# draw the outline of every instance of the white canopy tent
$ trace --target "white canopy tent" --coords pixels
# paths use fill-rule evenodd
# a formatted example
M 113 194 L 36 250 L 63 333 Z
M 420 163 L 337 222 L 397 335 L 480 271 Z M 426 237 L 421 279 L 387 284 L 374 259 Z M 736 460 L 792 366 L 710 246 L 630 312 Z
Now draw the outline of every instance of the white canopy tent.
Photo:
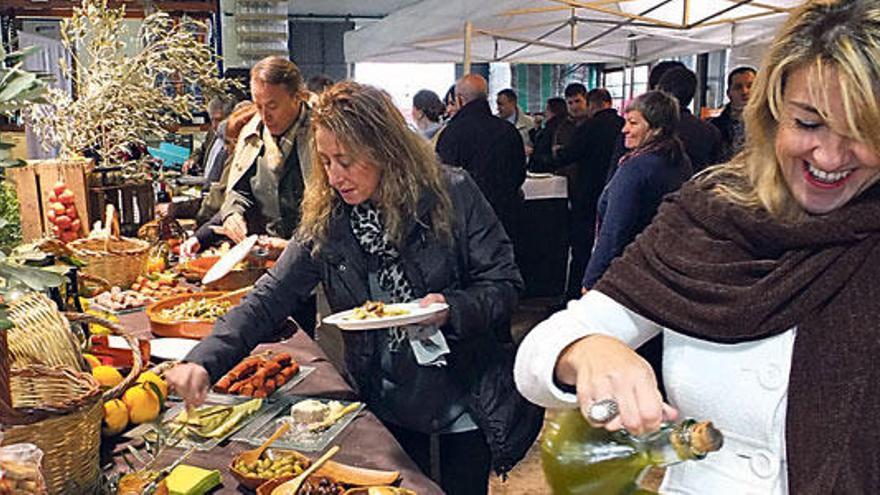
M 766 43 L 786 18 L 790 9 L 800 4 L 803 0 L 491 0 L 423 0 L 387 16 L 383 19 L 346 34 L 345 53 L 347 62 L 465 62 L 568 63 L 600 62 L 622 64 L 635 64 L 667 57 Z

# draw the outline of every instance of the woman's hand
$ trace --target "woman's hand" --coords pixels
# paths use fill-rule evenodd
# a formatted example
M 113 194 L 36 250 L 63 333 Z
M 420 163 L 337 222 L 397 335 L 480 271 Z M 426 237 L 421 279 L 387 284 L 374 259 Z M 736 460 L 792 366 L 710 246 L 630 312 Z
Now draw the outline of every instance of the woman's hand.
M 420 322 L 420 325 L 436 325 L 438 328 L 444 326 L 448 322 L 449 314 L 448 308 L 442 311 L 437 313 L 427 320 Z M 445 297 L 441 294 L 437 293 L 429 293 L 419 301 L 420 307 L 426 307 L 433 303 L 446 303 Z
M 258 246 L 268 251 L 268 258 L 272 260 L 277 260 L 289 243 L 288 240 L 276 237 L 264 236 L 260 236 L 257 242 Z
M 588 419 L 589 408 L 596 401 L 610 399 L 616 400 L 620 414 L 605 424 L 590 423 L 613 431 L 623 428 L 635 435 L 657 430 L 662 422 L 675 420 L 679 412 L 663 402 L 653 371 L 649 364 L 625 344 L 616 338 L 602 335 L 592 335 L 583 338 L 568 346 L 561 354 L 556 364 L 555 375 L 560 382 L 575 386 L 579 406 L 584 417 Z
M 181 363 L 176 365 L 165 374 L 166 383 L 185 401 L 187 406 L 198 406 L 203 403 L 207 395 L 210 384 L 210 378 L 208 372 L 203 366 L 193 363 Z

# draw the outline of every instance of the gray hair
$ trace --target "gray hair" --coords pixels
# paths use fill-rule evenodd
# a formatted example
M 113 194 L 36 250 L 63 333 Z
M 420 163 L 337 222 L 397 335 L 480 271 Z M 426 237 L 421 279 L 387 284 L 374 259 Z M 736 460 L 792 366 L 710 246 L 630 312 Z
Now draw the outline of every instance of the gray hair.
M 225 117 L 229 115 L 232 111 L 233 107 L 233 103 L 231 100 L 217 96 L 213 98 L 208 102 L 207 107 L 208 113 L 212 114 L 216 112 L 220 112 Z
M 661 136 L 670 136 L 674 134 L 678 125 L 680 118 L 680 114 L 678 102 L 675 97 L 663 91 L 652 90 L 642 94 L 635 98 L 626 108 L 626 112 L 635 111 L 640 112 L 642 116 L 648 123 L 651 129 L 659 130 Z

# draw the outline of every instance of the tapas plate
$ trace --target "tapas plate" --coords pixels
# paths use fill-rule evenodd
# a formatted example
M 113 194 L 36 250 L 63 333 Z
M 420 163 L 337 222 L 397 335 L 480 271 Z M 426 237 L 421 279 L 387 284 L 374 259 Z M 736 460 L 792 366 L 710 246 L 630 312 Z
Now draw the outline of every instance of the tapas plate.
M 409 302 L 409 303 L 389 304 L 385 307 L 394 310 L 399 310 L 404 313 L 392 316 L 372 317 L 360 319 L 355 316 L 357 308 L 337 313 L 323 319 L 322 323 L 332 324 L 343 330 L 355 331 L 387 328 L 420 323 L 449 308 L 447 303 L 433 303 L 425 307 L 421 307 L 418 302 Z
M 250 425 L 246 428 L 240 430 L 232 439 L 258 446 L 271 436 L 285 421 L 291 424 L 291 429 L 272 444 L 275 448 L 284 448 L 307 452 L 320 452 L 326 449 L 335 438 L 356 418 L 365 407 L 365 403 L 300 396 L 288 396 L 282 401 L 277 402 L 273 405 L 283 404 L 283 407 L 272 408 L 273 417 Z M 326 428 L 318 430 L 311 430 L 308 424 L 295 423 L 290 415 L 292 406 L 307 399 L 315 400 L 325 404 L 336 402 L 338 406 L 343 408 L 353 404 L 354 409 L 336 420 Z

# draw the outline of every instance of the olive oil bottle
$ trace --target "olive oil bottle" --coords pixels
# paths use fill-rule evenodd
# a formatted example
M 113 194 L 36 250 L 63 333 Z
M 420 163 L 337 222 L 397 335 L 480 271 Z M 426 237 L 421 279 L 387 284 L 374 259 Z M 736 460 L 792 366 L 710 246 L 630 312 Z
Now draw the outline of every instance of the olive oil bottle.
M 564 495 L 630 495 L 654 493 L 659 484 L 658 480 L 650 480 L 653 467 L 671 465 L 682 461 L 703 459 L 707 453 L 718 450 L 723 444 L 723 435 L 709 422 L 698 422 L 692 419 L 687 419 L 679 423 L 666 423 L 656 432 L 642 436 L 634 436 L 624 431 L 610 432 L 604 429 L 591 427 L 577 409 L 556 412 L 548 421 L 543 435 L 541 453 L 544 472 L 554 494 Z

